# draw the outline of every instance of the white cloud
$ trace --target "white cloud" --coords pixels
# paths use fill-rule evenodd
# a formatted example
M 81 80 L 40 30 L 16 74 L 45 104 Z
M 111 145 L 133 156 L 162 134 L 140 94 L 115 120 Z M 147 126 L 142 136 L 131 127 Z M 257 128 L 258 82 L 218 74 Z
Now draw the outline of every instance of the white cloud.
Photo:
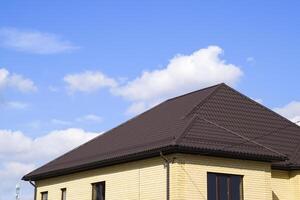
M 209 46 L 209 47 L 195 51 L 190 55 L 178 55 L 173 57 L 165 68 L 151 71 L 146 71 L 134 80 L 122 82 L 107 76 L 99 71 L 88 71 L 81 73 L 65 75 L 64 80 L 67 84 L 68 91 L 72 93 L 76 91 L 85 92 L 92 92 L 103 88 L 107 88 L 115 95 L 120 96 L 130 101 L 131 105 L 126 112 L 129 114 L 136 114 L 141 112 L 148 108 L 153 106 L 168 98 L 169 98 L 218 83 L 224 82 L 232 86 L 239 81 L 243 73 L 241 69 L 238 66 L 228 63 L 220 57 L 223 51 L 219 46 Z
M 11 86 L 16 88 L 23 92 L 31 91 L 35 91 L 37 89 L 32 81 L 23 77 L 20 75 L 16 74 L 12 74 L 10 78 L 10 82 L 9 83 Z
M 5 103 L 5 107 L 14 109 L 21 110 L 28 108 L 28 104 L 23 102 L 15 101 L 10 101 Z
M 24 102 L 16 101 L 1 101 L 0 104 L 0 109 L 2 108 L 4 109 L 8 109 L 23 110 L 28 108 L 29 106 L 30 105 Z
M 22 92 L 32 92 L 37 90 L 37 88 L 33 82 L 33 81 L 27 78 L 24 78 L 22 75 L 18 74 L 11 74 L 8 70 L 4 68 L 0 68 L 0 89 L 3 89 L 8 87 L 16 89 Z
M 50 121 L 45 121 L 43 122 L 39 120 L 35 120 L 28 123 L 26 125 L 32 129 L 39 129 L 43 126 L 55 125 L 57 127 L 63 127 L 65 128 L 73 126 L 80 123 L 99 123 L 103 121 L 103 117 L 93 114 L 88 114 L 72 119 L 68 120 L 55 118 L 48 120 Z
M 86 115 L 82 117 L 76 119 L 76 121 L 81 122 L 93 122 L 98 123 L 103 121 L 103 118 L 97 115 L 93 114 L 90 114 Z
M 49 158 L 57 156 L 68 150 L 69 150 L 93 138 L 99 134 L 100 133 L 87 132 L 81 129 L 70 128 L 70 129 L 63 130 L 53 131 L 46 135 L 42 137 L 37 138 L 32 141 L 31 149 L 35 149 L 41 151 L 38 153 L 34 152 L 33 151 L 31 156 L 35 158 L 40 156 Z M 30 157 L 30 152 L 26 157 L 29 155 Z
M 99 134 L 91 132 L 86 132 L 82 129 L 70 128 L 71 129 L 53 131 L 43 136 L 34 139 L 27 136 L 23 133 L 19 131 L 0 130 L 0 158 L 5 158 L 10 153 L 9 159 L 15 158 L 19 161 L 25 159 L 33 160 L 38 159 L 46 160 L 50 158 L 58 155 L 94 137 Z
M 122 86 L 114 88 L 112 90 L 114 94 L 124 97 L 133 103 L 128 112 L 132 113 L 141 111 L 165 99 L 194 90 L 195 90 L 218 83 L 224 82 L 230 85 L 234 85 L 240 78 L 243 74 L 242 70 L 237 66 L 228 63 L 219 57 L 223 52 L 221 48 L 217 46 L 209 46 L 208 48 L 200 49 L 189 55 L 178 55 L 171 59 L 169 63 L 165 68 L 156 70 L 143 72 L 142 75 Z
M 0 175 L 1 179 L 11 180 L 11 177 L 17 178 L 21 177 L 25 174 L 30 172 L 30 171 L 34 169 L 35 165 L 31 164 L 26 164 L 18 162 L 5 162 L 0 170 Z M 6 184 L 7 184 L 7 182 L 3 182 Z
M 33 192 L 32 187 L 31 187 L 23 182 L 20 181 L 20 177 L 34 169 L 35 166 L 33 164 L 29 164 L 17 162 L 4 162 L 0 168 L 0 179 L 1 177 L 0 186 L 0 199 L 6 199 L 10 200 L 14 199 L 15 189 L 16 184 L 21 185 L 22 193 L 24 192 L 28 194 L 30 194 L 31 198 L 27 198 L 28 200 L 33 198 L 32 197 Z M 25 199 L 23 197 L 23 195 L 21 199 Z
M 132 103 L 129 107 L 126 112 L 126 114 L 130 115 L 134 115 L 140 113 L 141 113 L 147 109 L 147 105 L 143 102 L 134 102 L 136 103 Z
M 9 73 L 6 69 L 2 68 L 0 68 L 0 88 L 1 88 L 7 85 Z
M 52 92 L 58 92 L 60 89 L 57 87 L 53 86 L 49 86 L 48 89 Z
M 89 132 L 79 129 L 72 128 L 70 129 L 53 131 L 43 136 L 35 138 L 28 137 L 23 133 L 19 131 L 1 130 L 0 131 L 0 199 L 13 199 L 15 185 L 19 182 L 21 177 L 38 166 L 62 154 L 99 135 L 100 133 Z M 31 191 L 31 186 L 22 182 L 22 190 Z
M 56 119 L 52 119 L 51 122 L 52 124 L 59 125 L 63 125 L 64 126 L 73 124 L 71 123 L 73 122 L 62 120 Z
M 253 100 L 260 104 L 263 104 L 263 100 L 260 98 L 252 98 Z
M 41 128 L 42 124 L 43 123 L 39 120 L 32 120 L 34 121 L 30 121 L 30 122 L 25 124 L 26 126 L 32 129 L 37 129 Z
M 7 48 L 13 49 L 18 51 L 31 53 L 38 54 L 52 54 L 72 51 L 78 49 L 78 48 L 68 41 L 62 39 L 58 36 L 54 34 L 46 33 L 35 31 L 20 30 L 13 28 L 2 28 L 0 31 L 0 45 Z
M 300 121 L 300 102 L 298 101 L 293 101 L 288 104 L 282 107 L 280 107 L 274 108 L 274 111 L 287 118 L 294 122 L 298 122 Z M 300 125 L 299 123 L 298 124 Z
M 13 132 L 6 130 L 1 130 L 0 133 L 0 158 L 6 157 L 7 155 L 12 153 L 15 154 L 21 153 L 27 151 L 30 147 L 32 142 L 30 138 L 26 137 L 22 132 L 17 131 Z
M 251 63 L 255 62 L 255 58 L 253 57 L 247 57 L 246 60 L 247 62 Z
M 65 75 L 64 80 L 67 84 L 67 89 L 71 92 L 79 91 L 80 92 L 92 92 L 98 90 L 102 88 L 107 88 L 115 87 L 117 86 L 117 82 L 113 79 L 108 77 L 102 73 L 98 71 L 93 72 L 91 71 L 86 71 L 82 73 L 73 74 Z

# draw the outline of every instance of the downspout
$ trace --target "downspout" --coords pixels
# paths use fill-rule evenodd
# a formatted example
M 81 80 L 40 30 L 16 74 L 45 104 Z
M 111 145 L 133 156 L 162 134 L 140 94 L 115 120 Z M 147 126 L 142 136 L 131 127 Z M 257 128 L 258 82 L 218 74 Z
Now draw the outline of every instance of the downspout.
M 164 161 L 164 165 L 166 168 L 166 200 L 170 200 L 170 164 L 171 162 L 164 156 L 162 152 L 160 152 L 160 156 Z
M 36 200 L 37 196 L 37 188 L 36 184 L 31 181 L 28 182 L 34 187 L 34 200 Z

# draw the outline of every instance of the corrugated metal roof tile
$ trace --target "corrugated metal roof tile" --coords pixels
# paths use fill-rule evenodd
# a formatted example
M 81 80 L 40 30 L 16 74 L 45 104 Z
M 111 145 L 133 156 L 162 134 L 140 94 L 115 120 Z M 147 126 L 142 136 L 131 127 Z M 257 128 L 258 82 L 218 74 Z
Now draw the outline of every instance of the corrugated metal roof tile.
M 218 155 L 239 158 L 270 161 L 282 160 L 287 156 L 289 160 L 286 162 L 280 162 L 274 163 L 274 166 L 285 167 L 287 162 L 294 166 L 300 166 L 300 156 L 298 153 L 300 150 L 300 128 L 296 125 L 261 105 L 224 84 L 214 86 L 173 98 L 166 101 L 117 127 L 56 159 L 30 173 L 23 177 L 24 180 L 35 180 L 74 172 L 88 169 L 92 167 L 99 167 L 105 164 L 114 164 L 144 157 L 157 155 L 157 151 L 197 153 L 205 155 Z

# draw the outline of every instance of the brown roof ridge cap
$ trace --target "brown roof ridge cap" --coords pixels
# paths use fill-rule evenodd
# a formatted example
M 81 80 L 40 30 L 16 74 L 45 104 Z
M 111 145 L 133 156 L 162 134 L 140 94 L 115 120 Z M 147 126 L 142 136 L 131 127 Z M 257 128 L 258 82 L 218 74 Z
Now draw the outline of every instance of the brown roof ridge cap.
M 182 132 L 176 136 L 175 137 L 173 143 L 175 145 L 179 144 L 178 143 L 181 139 L 182 138 L 184 137 L 193 124 L 193 123 L 197 118 L 197 117 L 195 114 L 188 122 L 186 126 L 184 127 Z
M 206 119 L 205 118 L 200 116 L 201 115 L 195 115 L 201 119 L 215 126 L 224 130 L 241 138 L 248 142 L 250 142 L 265 149 L 267 149 L 267 150 L 277 154 L 281 156 L 282 157 L 288 158 L 287 157 L 287 155 L 283 154 L 282 153 L 275 150 L 270 147 L 264 146 L 266 145 L 260 144 L 260 143 L 250 139 L 250 138 L 244 136 L 236 132 L 231 130 L 216 123 Z
M 297 155 L 300 151 L 300 141 L 297 145 L 297 148 L 296 146 L 295 150 L 291 156 L 290 161 L 293 162 Z
M 242 97 L 254 103 L 263 109 L 272 113 L 289 124 L 288 128 L 289 127 L 292 127 L 297 128 L 300 132 L 300 126 L 293 122 L 289 120 L 283 116 L 278 113 L 267 107 L 262 104 L 261 104 L 245 95 L 238 91 L 233 88 L 229 87 L 228 88 L 238 94 Z M 291 159 L 289 160 L 293 161 L 293 160 L 300 151 L 300 141 L 297 146 L 297 147 L 293 153 Z M 224 85 L 226 85 L 225 83 Z
M 227 85 L 224 83 L 220 83 L 215 85 L 214 85 L 197 90 L 191 92 L 178 96 L 171 98 L 168 99 L 159 103 L 153 107 L 149 109 L 148 109 L 141 113 L 133 117 L 117 126 L 102 134 L 93 139 L 91 140 L 93 140 L 101 136 L 109 133 L 115 129 L 116 129 L 135 119 L 144 114 L 152 110 L 152 109 L 157 107 L 169 101 L 171 101 L 184 96 L 194 93 L 209 89 L 216 87 L 216 89 L 223 85 Z M 203 101 L 208 97 L 212 94 L 209 94 Z M 214 93 L 215 90 L 211 92 Z
M 221 83 L 216 85 L 215 85 L 192 92 L 188 93 L 184 95 L 178 96 L 180 97 L 197 92 L 216 87 L 212 92 L 201 101 L 197 104 L 189 111 L 182 117 L 182 121 L 183 120 L 189 116 L 195 109 L 201 107 L 218 89 L 222 86 L 226 85 L 225 83 Z M 186 133 L 192 125 L 193 122 L 197 117 L 195 114 L 188 122 L 186 126 L 184 128 L 182 132 L 180 132 L 176 137 L 175 135 L 174 142 L 172 143 L 177 144 L 180 140 Z
M 178 96 L 171 98 L 170 98 L 165 101 L 171 101 L 176 99 L 179 98 L 195 93 L 210 89 L 216 87 L 218 87 L 222 85 L 227 85 L 224 83 L 219 83 L 208 87 L 204 87 L 204 88 L 192 91 Z
M 235 92 L 244 98 L 259 106 L 265 110 L 266 110 L 273 113 L 274 114 L 278 117 L 291 124 L 291 126 L 297 127 L 300 131 L 300 126 L 299 126 L 293 122 L 289 120 L 283 116 L 279 114 L 271 109 L 267 107 L 262 104 L 261 104 L 256 101 L 245 95 L 233 88 L 228 86 L 225 84 L 223 85 L 225 85 L 231 90 Z
M 207 87 L 201 89 L 186 93 L 185 94 L 170 98 L 166 99 L 167 100 L 162 101 L 154 106 L 135 116 L 126 121 L 119 125 L 115 127 L 108 131 L 109 133 L 112 129 L 113 130 L 119 127 L 136 118 L 137 118 L 142 115 L 150 111 L 154 108 L 158 107 L 158 106 L 170 101 L 172 101 L 178 98 L 182 97 L 198 92 L 202 91 L 216 87 L 218 87 L 222 85 L 227 85 L 224 83 L 221 83 Z
M 194 106 L 191 110 L 186 113 L 188 114 L 184 114 L 186 115 L 182 117 L 184 118 L 187 118 L 188 117 L 197 109 L 198 109 L 206 103 L 219 89 L 220 88 L 223 86 L 229 87 L 224 83 L 223 83 L 213 86 L 216 87 L 215 90 L 214 90 L 204 99 Z M 210 88 L 212 88 L 211 86 Z

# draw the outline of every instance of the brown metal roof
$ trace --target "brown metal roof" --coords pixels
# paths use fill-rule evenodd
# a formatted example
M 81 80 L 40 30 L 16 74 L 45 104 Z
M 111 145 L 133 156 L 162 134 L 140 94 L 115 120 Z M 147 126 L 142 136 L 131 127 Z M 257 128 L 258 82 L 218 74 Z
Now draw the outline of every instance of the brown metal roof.
M 37 180 L 76 172 L 149 157 L 158 156 L 161 151 L 166 154 L 177 152 L 255 160 L 274 162 L 273 167 L 285 169 L 295 169 L 300 167 L 300 127 L 224 84 L 217 85 L 170 99 L 96 138 L 67 153 L 43 166 L 24 176 L 22 180 Z

